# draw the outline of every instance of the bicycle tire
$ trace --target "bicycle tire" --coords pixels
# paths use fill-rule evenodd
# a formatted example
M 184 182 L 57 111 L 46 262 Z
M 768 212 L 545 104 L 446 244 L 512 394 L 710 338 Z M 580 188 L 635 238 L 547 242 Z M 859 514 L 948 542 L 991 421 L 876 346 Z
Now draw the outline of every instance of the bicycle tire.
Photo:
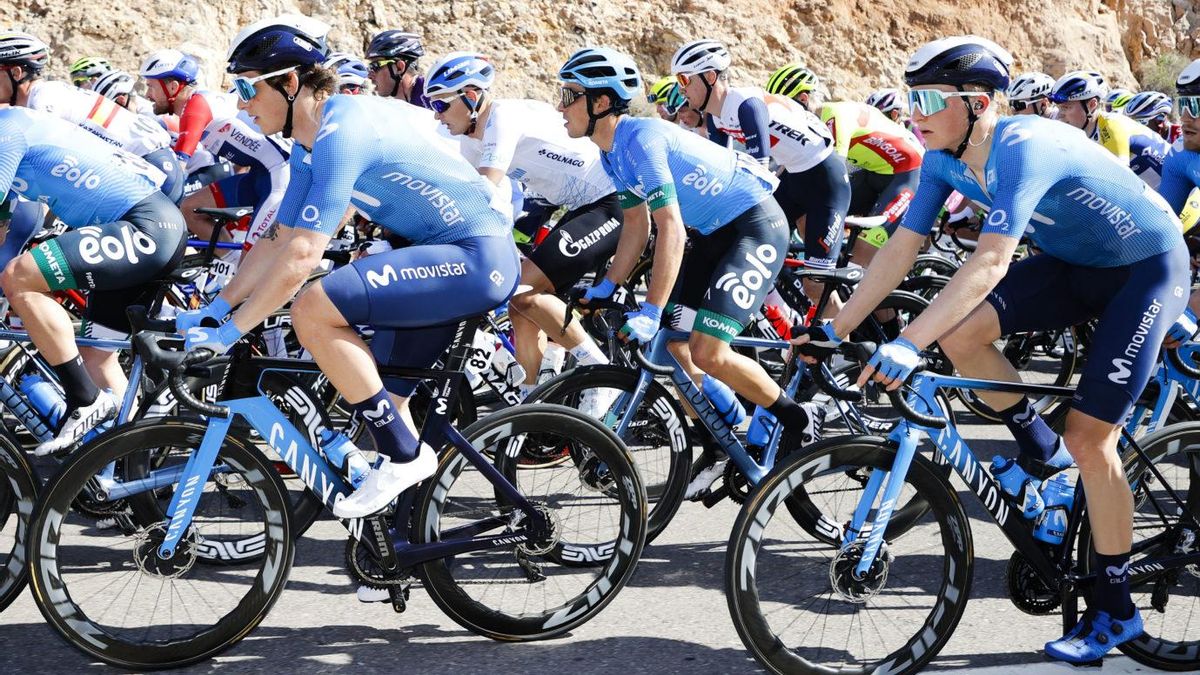
M 8 607 L 23 591 L 28 581 L 27 554 L 28 528 L 37 495 L 39 482 L 19 443 L 12 439 L 7 429 L 0 429 L 0 543 L 0 590 L 0 612 Z

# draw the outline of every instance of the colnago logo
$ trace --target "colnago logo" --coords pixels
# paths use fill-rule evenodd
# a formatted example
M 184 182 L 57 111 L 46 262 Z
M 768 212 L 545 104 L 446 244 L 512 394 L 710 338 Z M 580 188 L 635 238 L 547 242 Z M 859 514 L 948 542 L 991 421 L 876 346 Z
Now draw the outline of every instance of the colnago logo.
M 898 148 L 895 145 L 891 140 L 880 136 L 868 136 L 863 142 L 863 144 L 877 149 L 895 164 L 903 163 L 908 160 L 908 156 Z
M 437 210 L 445 225 L 451 226 L 465 221 L 455 201 L 440 188 L 431 185 L 424 181 L 400 172 L 390 172 L 381 177 L 382 179 L 398 184 L 420 194 Z
M 582 167 L 586 164 L 583 160 L 576 157 L 567 156 L 546 148 L 543 148 L 538 151 L 538 155 L 554 161 L 577 167 Z
M 463 276 L 467 275 L 467 268 L 465 263 L 451 263 L 447 262 L 436 265 L 407 267 L 399 269 L 399 273 L 391 264 L 385 264 L 379 273 L 370 269 L 366 274 L 367 281 L 374 288 L 386 286 L 398 280 L 408 281 Z
M 52 176 L 63 178 L 77 188 L 93 190 L 100 186 L 101 178 L 90 168 L 82 172 L 79 167 L 79 160 L 71 155 L 66 155 L 61 162 L 52 168 L 50 172 Z
M 567 257 L 574 257 L 588 249 L 619 227 L 621 222 L 611 217 L 598 228 L 578 240 L 573 240 L 569 232 L 563 231 L 559 244 L 560 253 Z
M 720 194 L 724 189 L 724 185 L 718 181 L 715 177 L 708 175 L 708 169 L 703 165 L 697 165 L 693 171 L 684 176 L 682 184 L 693 188 L 701 195 L 714 197 Z
M 240 143 L 242 147 L 251 152 L 257 152 L 261 147 L 261 141 L 247 136 L 236 128 L 232 128 L 229 132 L 230 137 Z
M 1116 358 L 1112 360 L 1112 365 L 1116 370 L 1108 375 L 1108 379 L 1117 384 L 1127 384 L 1131 373 L 1131 367 L 1145 345 L 1149 333 L 1162 309 L 1162 304 L 1155 298 L 1143 313 L 1134 333 L 1124 351 L 1125 358 Z
M 1142 232 L 1129 213 L 1121 207 L 1085 188 L 1080 187 L 1071 191 L 1067 196 L 1097 213 L 1113 225 L 1118 236 L 1123 240 Z
M 729 272 L 721 276 L 716 283 L 716 288 L 729 294 L 737 306 L 749 310 L 755 301 L 755 294 L 773 276 L 767 265 L 774 263 L 778 256 L 777 250 L 772 246 L 764 244 L 745 254 L 745 259 L 751 268 L 740 274 L 736 272 Z
M 156 252 L 157 246 L 154 239 L 139 231 L 133 230 L 129 225 L 122 225 L 116 233 L 102 236 L 102 230 L 97 226 L 80 227 L 79 231 L 83 236 L 79 240 L 78 248 L 79 254 L 83 261 L 90 264 L 100 264 L 106 259 L 116 261 L 123 260 L 136 265 L 140 259 L 139 255 L 149 255 Z

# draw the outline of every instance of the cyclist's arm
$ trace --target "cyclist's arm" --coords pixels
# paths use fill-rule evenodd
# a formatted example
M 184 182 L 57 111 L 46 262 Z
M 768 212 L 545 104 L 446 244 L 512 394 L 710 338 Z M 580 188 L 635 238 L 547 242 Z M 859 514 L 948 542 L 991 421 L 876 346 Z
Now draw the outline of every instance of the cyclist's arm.
M 15 196 L 9 192 L 20 164 L 28 148 L 28 143 L 23 133 L 12 124 L 2 124 L 0 128 L 0 195 L 4 196 L 6 200 L 11 199 Z
M 1163 164 L 1161 181 L 1158 188 L 1158 192 L 1166 201 L 1174 213 L 1179 214 L 1184 210 L 1189 195 L 1194 186 L 1187 176 L 1183 160 L 1186 156 L 1181 151 L 1171 150 Z
M 714 115 L 703 114 L 703 118 L 705 127 L 707 131 L 707 136 L 709 140 L 723 147 L 730 147 L 730 140 L 727 134 L 719 129 L 716 124 Z
M 212 112 L 206 99 L 198 93 L 192 95 L 189 99 L 182 114 L 179 124 L 179 135 L 173 150 L 179 155 L 189 157 L 194 154 L 207 126 L 212 120 Z
M 769 132 L 770 126 L 770 115 L 766 104 L 763 100 L 756 98 L 748 98 L 740 104 L 737 113 L 745 140 L 746 152 L 765 165 L 769 161 L 771 145 Z
M 624 193 L 621 196 L 623 204 L 632 202 L 632 206 L 625 207 L 623 211 L 623 221 L 617 248 L 605 277 L 617 285 L 625 283 L 645 249 L 650 233 L 649 213 L 645 203 Z
M 522 120 L 511 119 L 510 111 L 501 106 L 494 105 L 485 124 L 482 136 L 478 172 L 497 186 L 507 187 L 507 172 L 515 156 L 518 144 L 522 136 L 518 126 Z
M 240 330 L 247 331 L 260 323 L 289 301 L 304 284 L 312 270 L 319 264 L 331 238 L 329 234 L 319 231 L 286 226 L 279 229 L 281 233 L 274 239 L 268 241 L 265 235 L 250 253 L 257 251 L 262 247 L 272 252 L 271 263 L 257 266 L 265 269 L 270 268 L 268 274 L 261 275 L 259 282 L 231 319 Z
M 646 301 L 660 308 L 664 307 L 675 284 L 684 253 L 687 236 L 678 203 L 673 201 L 651 211 L 656 229 L 656 236 L 650 282 L 646 297 Z

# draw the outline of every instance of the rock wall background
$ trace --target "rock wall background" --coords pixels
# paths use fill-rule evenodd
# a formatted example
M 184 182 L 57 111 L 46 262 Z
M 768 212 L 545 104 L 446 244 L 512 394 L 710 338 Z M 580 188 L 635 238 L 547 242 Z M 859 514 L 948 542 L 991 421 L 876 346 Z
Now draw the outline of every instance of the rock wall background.
M 898 85 L 908 54 L 922 43 L 946 35 L 972 32 L 991 38 L 1014 52 L 1019 70 L 1042 69 L 1055 77 L 1072 68 L 1098 68 L 1115 85 L 1138 88 L 1139 78 L 1152 80 L 1155 59 L 1177 52 L 1176 64 L 1200 57 L 1200 0 L 691 0 L 157 0 L 89 2 L 78 0 L 0 0 L 0 25 L 33 31 L 54 47 L 51 74 L 62 77 L 73 60 L 86 55 L 103 56 L 133 71 L 147 52 L 172 45 L 203 58 L 208 86 L 223 86 L 224 51 L 240 27 L 265 16 L 294 10 L 325 20 L 335 27 L 330 40 L 336 48 L 362 53 L 372 33 L 391 27 L 421 32 L 432 55 L 469 47 L 490 54 L 500 67 L 499 92 L 504 95 L 549 98 L 555 89 L 555 71 L 570 52 L 585 45 L 615 46 L 633 54 L 648 78 L 668 72 L 670 55 L 684 41 L 705 36 L 725 41 L 734 53 L 733 83 L 760 85 L 774 68 L 793 60 L 807 64 L 821 76 L 828 94 L 836 98 L 860 97 L 877 87 Z

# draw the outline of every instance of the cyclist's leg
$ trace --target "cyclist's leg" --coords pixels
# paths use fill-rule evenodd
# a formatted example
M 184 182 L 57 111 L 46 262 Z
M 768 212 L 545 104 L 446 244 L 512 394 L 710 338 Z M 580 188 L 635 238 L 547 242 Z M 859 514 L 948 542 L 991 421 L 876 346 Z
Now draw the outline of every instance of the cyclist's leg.
M 920 168 L 910 171 L 889 175 L 869 174 L 863 178 L 866 187 L 863 191 L 863 199 L 874 196 L 873 202 L 863 215 L 872 216 L 883 215 L 888 218 L 883 227 L 889 236 L 893 233 L 908 206 L 919 183 Z M 854 261 L 867 268 L 880 247 L 861 239 L 855 243 L 854 254 Z M 856 196 L 854 206 L 862 207 Z
M 788 201 L 800 205 L 798 212 L 803 214 L 803 235 L 805 251 L 805 268 L 827 270 L 836 267 L 844 241 L 844 219 L 850 206 L 851 190 L 844 160 L 836 153 L 831 153 L 824 161 L 807 171 L 797 174 L 783 173 L 778 194 L 787 187 Z M 821 297 L 825 285 L 804 279 L 802 283 L 806 295 L 814 302 Z M 824 318 L 835 316 L 840 303 L 835 296 L 826 311 Z M 790 222 L 800 225 L 800 220 L 784 207 Z
M 163 148 L 147 154 L 142 157 L 152 165 L 161 170 L 165 174 L 166 178 L 160 189 L 163 194 L 174 203 L 178 204 L 183 196 L 186 180 L 186 176 L 183 167 L 173 152 L 170 148 Z
M 253 204 L 243 193 L 253 180 L 250 173 L 241 173 L 211 183 L 183 198 L 181 206 L 189 230 L 195 237 L 207 241 L 211 236 L 214 222 L 209 216 L 194 212 L 198 208 L 222 208 L 230 206 L 241 206 Z M 221 233 L 219 241 L 228 241 L 231 237 L 226 233 Z

